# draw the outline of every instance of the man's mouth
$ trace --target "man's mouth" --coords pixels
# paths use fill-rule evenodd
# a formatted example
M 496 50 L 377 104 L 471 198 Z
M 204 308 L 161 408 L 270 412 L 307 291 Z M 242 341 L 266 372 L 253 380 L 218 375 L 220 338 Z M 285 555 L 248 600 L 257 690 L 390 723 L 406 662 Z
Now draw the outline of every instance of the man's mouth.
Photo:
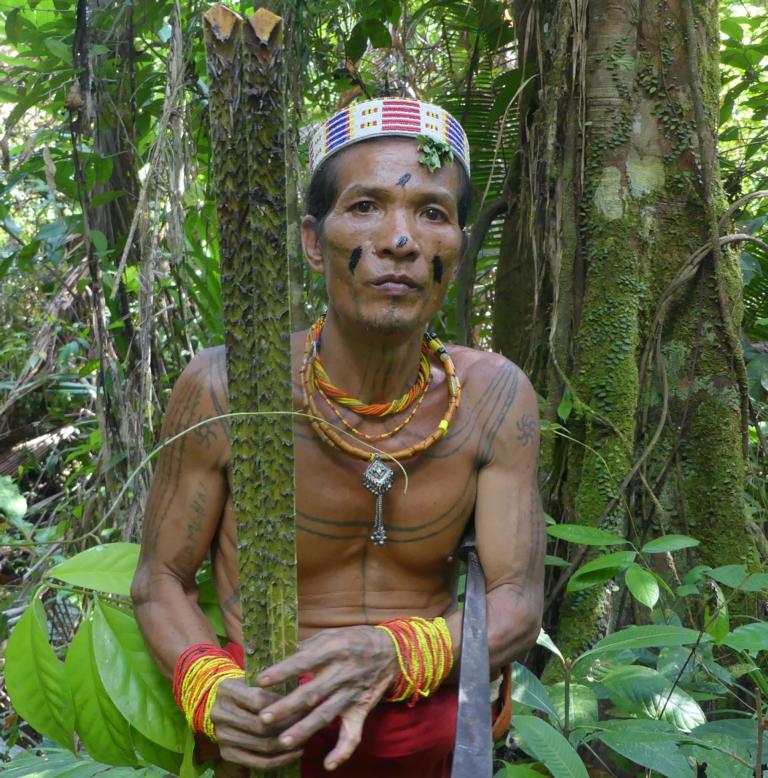
M 374 279 L 371 283 L 372 287 L 387 294 L 396 295 L 403 295 L 418 289 L 419 285 L 407 275 L 399 274 L 387 274 Z

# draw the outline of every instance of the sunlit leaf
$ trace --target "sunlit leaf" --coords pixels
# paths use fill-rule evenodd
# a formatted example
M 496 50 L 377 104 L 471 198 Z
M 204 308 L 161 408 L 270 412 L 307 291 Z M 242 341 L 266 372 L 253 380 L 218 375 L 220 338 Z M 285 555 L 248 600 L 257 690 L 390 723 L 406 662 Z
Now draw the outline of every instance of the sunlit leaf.
M 627 569 L 625 573 L 625 581 L 628 589 L 634 598 L 639 602 L 653 610 L 659 598 L 659 586 L 657 581 L 653 574 L 636 564 L 632 564 Z
M 614 534 L 599 528 L 576 524 L 561 524 L 547 527 L 547 534 L 553 537 L 570 542 L 582 545 L 599 546 L 622 545 L 627 543 L 628 541 Z
M 130 615 L 99 602 L 94 610 L 93 627 L 94 646 L 99 673 L 103 684 L 113 702 L 127 720 L 146 737 L 172 751 L 182 752 L 187 725 L 173 699 L 169 681 L 161 674 L 147 650 L 142 636 L 134 619 Z
M 93 589 L 102 592 L 126 596 L 130 594 L 130 589 L 141 547 L 137 544 L 121 542 L 93 547 L 74 556 L 53 567 L 47 572 L 47 576 L 60 580 L 75 586 Z
M 52 740 L 72 749 L 75 717 L 70 689 L 67 680 L 63 663 L 59 661 L 48 641 L 45 615 L 41 601 L 35 596 L 16 625 L 8 641 L 5 657 L 5 682 L 15 710 L 36 730 Z
M 686 548 L 698 546 L 700 541 L 685 535 L 667 535 L 650 541 L 643 545 L 642 550 L 643 553 L 657 553 L 672 552 Z

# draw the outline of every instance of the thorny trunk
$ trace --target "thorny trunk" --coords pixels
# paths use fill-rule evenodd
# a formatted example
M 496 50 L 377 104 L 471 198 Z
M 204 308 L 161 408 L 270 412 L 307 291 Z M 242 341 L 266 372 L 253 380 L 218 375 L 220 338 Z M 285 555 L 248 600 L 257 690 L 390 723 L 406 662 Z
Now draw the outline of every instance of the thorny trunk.
M 237 525 L 240 590 L 247 678 L 252 683 L 260 670 L 294 652 L 297 644 L 297 620 L 290 334 L 289 276 L 286 258 L 286 182 L 284 136 L 284 81 L 282 73 L 281 19 L 263 8 L 246 21 L 218 4 L 204 14 L 209 80 L 211 131 L 217 199 L 230 409 L 234 412 L 265 412 L 231 420 L 233 473 L 232 489 Z M 297 765 L 279 772 L 285 776 L 299 775 Z
M 548 316 L 548 371 L 537 387 L 548 398 L 544 416 L 549 423 L 564 422 L 576 442 L 554 435 L 546 437 L 541 470 L 550 513 L 563 521 L 605 525 L 640 543 L 659 533 L 680 532 L 700 538 L 701 545 L 685 562 L 757 564 L 755 545 L 745 522 L 742 492 L 745 430 L 743 364 L 736 337 L 741 313 L 739 272 L 733 252 L 697 251 L 711 240 L 723 200 L 713 153 L 718 111 L 718 20 L 715 0 L 550 0 L 544 3 L 515 3 L 517 29 L 532 33 L 520 43 L 521 58 L 538 64 L 540 79 L 534 100 L 521 120 L 522 171 L 517 211 L 508 218 L 495 305 L 507 314 L 495 317 L 496 346 L 541 374 L 536 327 L 521 335 L 520 324 L 536 305 L 540 316 Z M 559 623 L 559 643 L 566 655 L 575 655 L 627 618 L 620 604 L 627 604 L 614 582 L 560 598 L 564 577 L 556 574 L 549 581 L 549 624 Z M 535 289 L 535 295 L 513 297 L 507 280 L 518 274 L 514 287 Z M 673 580 L 678 571 L 659 570 Z

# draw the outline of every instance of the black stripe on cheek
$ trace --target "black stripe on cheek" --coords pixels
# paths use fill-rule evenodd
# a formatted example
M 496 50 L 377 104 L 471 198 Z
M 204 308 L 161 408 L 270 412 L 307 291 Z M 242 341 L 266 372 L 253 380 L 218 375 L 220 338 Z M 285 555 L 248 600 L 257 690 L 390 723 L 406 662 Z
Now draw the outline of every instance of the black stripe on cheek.
M 441 283 L 443 274 L 443 266 L 441 258 L 439 255 L 435 255 L 432 260 L 433 268 L 433 278 L 435 283 Z
M 353 275 L 359 262 L 362 255 L 362 247 L 358 246 L 352 250 L 348 264 L 349 270 Z

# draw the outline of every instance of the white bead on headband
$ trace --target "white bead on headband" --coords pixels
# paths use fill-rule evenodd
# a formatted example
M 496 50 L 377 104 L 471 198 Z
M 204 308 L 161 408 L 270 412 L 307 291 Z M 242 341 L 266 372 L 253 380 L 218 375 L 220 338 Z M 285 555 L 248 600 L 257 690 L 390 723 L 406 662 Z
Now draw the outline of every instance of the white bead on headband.
M 409 137 L 426 142 L 421 150 L 428 154 L 428 138 L 436 142 L 437 152 L 442 158 L 439 144 L 445 144 L 453 152 L 453 156 L 465 169 L 468 175 L 470 171 L 469 146 L 466 134 L 457 120 L 440 106 L 415 100 L 396 98 L 381 98 L 351 105 L 323 122 L 318 123 L 312 132 L 309 143 L 309 171 L 311 176 L 325 159 L 344 148 L 365 139 L 382 136 Z

